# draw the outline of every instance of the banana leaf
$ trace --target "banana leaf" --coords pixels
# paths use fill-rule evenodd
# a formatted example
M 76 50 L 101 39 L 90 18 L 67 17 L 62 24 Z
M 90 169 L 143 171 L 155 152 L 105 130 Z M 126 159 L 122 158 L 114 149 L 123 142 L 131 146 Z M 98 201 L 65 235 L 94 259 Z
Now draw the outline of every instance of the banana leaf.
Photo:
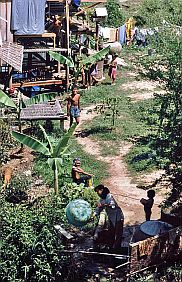
M 62 64 L 66 64 L 68 67 L 73 68 L 74 68 L 74 63 L 72 58 L 70 57 L 66 57 L 58 53 L 51 51 L 49 51 L 49 55 L 57 61 L 61 63 Z
M 51 169 L 54 170 L 55 169 L 55 165 L 57 165 L 58 170 L 59 168 L 63 163 L 63 159 L 61 158 L 48 158 L 48 160 L 47 161 Z
M 16 132 L 18 131 L 12 131 L 12 135 L 16 140 L 32 149 L 37 152 L 42 153 L 42 154 L 50 156 L 51 154 L 48 148 L 42 143 L 38 140 L 29 136 L 26 135 L 22 133 Z
M 50 100 L 55 99 L 55 97 L 58 95 L 55 93 L 43 93 L 38 95 L 37 95 L 25 101 L 24 102 L 25 105 L 27 106 L 31 105 L 45 102 Z
M 7 96 L 1 89 L 0 92 L 0 103 L 4 104 L 6 106 L 14 108 L 17 108 L 16 104 L 14 103 L 12 99 Z
M 95 63 L 99 61 L 108 54 L 110 47 L 109 45 L 108 47 L 107 47 L 96 53 L 92 55 L 91 55 L 87 58 L 80 62 L 81 66 Z
M 80 65 L 78 70 L 76 71 L 75 76 L 77 79 L 79 75 L 83 66 L 85 65 L 86 66 L 91 65 L 99 61 L 108 54 L 110 47 L 109 45 L 108 47 L 107 47 L 96 53 L 92 55 L 81 61 L 80 60 Z
M 50 149 L 51 155 L 53 153 L 53 149 L 52 145 L 50 141 L 50 139 L 47 134 L 44 128 L 42 127 L 44 126 L 39 125 L 39 126 L 42 131 L 44 135 L 44 137 L 47 141 Z
M 70 138 L 72 136 L 75 129 L 77 125 L 78 124 L 74 123 L 73 124 L 68 131 L 59 142 L 55 148 L 54 149 L 53 153 L 53 157 L 58 157 L 66 151 L 68 147 L 67 145 Z

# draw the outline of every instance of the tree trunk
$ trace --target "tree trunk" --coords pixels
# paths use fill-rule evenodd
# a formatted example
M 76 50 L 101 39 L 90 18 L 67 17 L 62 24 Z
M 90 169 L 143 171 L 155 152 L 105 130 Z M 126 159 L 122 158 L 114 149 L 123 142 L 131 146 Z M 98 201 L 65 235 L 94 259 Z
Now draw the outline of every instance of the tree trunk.
M 54 190 L 56 195 L 60 194 L 59 193 L 58 184 L 58 168 L 56 163 L 55 161 L 54 168 Z

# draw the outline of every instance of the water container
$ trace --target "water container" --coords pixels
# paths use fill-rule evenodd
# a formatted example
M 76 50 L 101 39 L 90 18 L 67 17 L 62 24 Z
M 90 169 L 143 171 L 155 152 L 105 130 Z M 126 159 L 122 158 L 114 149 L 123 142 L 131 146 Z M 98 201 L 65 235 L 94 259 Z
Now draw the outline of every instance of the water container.
M 81 199 L 77 199 L 72 201 L 67 205 L 66 210 L 66 216 L 68 220 L 69 223 L 77 227 L 81 227 L 85 225 L 87 223 L 91 216 L 92 211 L 90 205 L 87 201 Z
M 105 48 L 109 46 L 110 46 L 110 54 L 115 54 L 116 53 L 117 54 L 121 52 L 122 50 L 122 44 L 121 46 L 120 42 L 116 41 L 117 42 L 104 43 L 103 46 Z

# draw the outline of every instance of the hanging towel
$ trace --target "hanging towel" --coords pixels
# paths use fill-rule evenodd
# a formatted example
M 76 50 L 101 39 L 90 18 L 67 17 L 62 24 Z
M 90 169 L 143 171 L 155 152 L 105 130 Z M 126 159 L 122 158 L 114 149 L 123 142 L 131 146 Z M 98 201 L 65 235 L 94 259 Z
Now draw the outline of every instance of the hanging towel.
M 45 27 L 44 28 L 45 16 L 45 10 L 46 0 L 12 0 L 12 11 L 11 26 L 11 30 L 15 32 L 13 33 L 16 35 L 25 35 L 29 34 L 31 35 L 36 34 L 40 34 L 44 33 Z
M 103 37 L 105 39 L 109 39 L 110 37 L 110 28 L 106 27 L 99 27 L 99 35 Z
M 2 38 L 1 29 L 0 32 L 0 48 L 2 45 Z
M 122 46 L 125 44 L 126 44 L 126 26 L 124 23 L 124 25 L 118 28 L 118 40 Z

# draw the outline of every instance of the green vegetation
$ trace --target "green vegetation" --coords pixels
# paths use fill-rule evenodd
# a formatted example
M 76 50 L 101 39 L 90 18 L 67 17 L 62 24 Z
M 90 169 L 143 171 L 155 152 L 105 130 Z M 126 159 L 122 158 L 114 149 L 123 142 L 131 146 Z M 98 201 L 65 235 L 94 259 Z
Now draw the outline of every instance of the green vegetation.
M 178 168 L 181 167 L 181 158 L 180 149 L 182 145 L 182 138 L 181 134 L 182 130 L 182 86 L 182 80 L 181 82 L 182 72 L 181 68 L 182 60 L 182 46 L 181 35 L 174 30 L 173 31 L 169 28 L 163 32 L 161 32 L 158 40 L 158 44 L 156 47 L 156 55 L 152 56 L 151 58 L 147 58 L 141 62 L 147 71 L 146 75 L 152 79 L 158 80 L 163 83 L 167 93 L 164 95 L 156 95 L 156 102 L 157 108 L 154 109 L 154 115 L 158 115 L 158 134 L 156 139 L 156 143 L 158 148 L 158 154 L 162 157 L 168 167 L 171 164 L 175 164 Z
M 63 169 L 61 175 L 59 175 L 59 184 L 61 188 L 64 183 L 68 183 L 72 182 L 71 173 L 72 164 L 72 160 L 77 157 L 81 157 L 82 168 L 83 166 L 84 170 L 94 174 L 95 176 L 93 180 L 94 180 L 94 185 L 98 185 L 104 179 L 109 176 L 108 175 L 107 168 L 106 169 L 106 164 L 99 161 L 93 156 L 90 155 L 84 151 L 83 152 L 82 146 L 77 144 L 76 140 L 75 139 L 70 142 L 69 158 L 65 160 Z M 53 179 L 51 171 L 51 168 L 46 165 L 44 157 L 38 157 L 35 162 L 34 167 L 34 171 L 37 175 L 41 175 L 47 184 L 51 187 L 53 186 Z
M 10 197 L 10 192 L 14 191 L 25 192 L 28 187 L 29 180 L 25 179 L 24 175 L 19 182 L 20 178 L 16 178 L 12 183 L 13 187 L 8 188 L 7 195 L 8 196 L 0 198 L 0 217 L 1 237 L 0 252 L 1 256 L 0 263 L 0 277 L 1 281 L 55 281 L 55 279 L 61 281 L 65 279 L 71 280 L 69 276 L 70 269 L 69 266 L 69 262 L 60 251 L 64 248 L 63 241 L 57 237 L 56 232 L 54 228 L 54 224 L 59 224 L 67 226 L 67 221 L 65 215 L 65 207 L 70 201 L 76 198 L 82 198 L 88 201 L 92 207 L 96 200 L 96 193 L 91 189 L 84 189 L 80 186 L 69 184 L 62 187 L 60 195 L 50 194 L 48 197 L 38 198 L 33 202 L 28 202 L 25 196 L 19 205 L 12 202 L 14 198 Z M 75 281 L 76 277 L 73 276 L 79 271 L 76 269 L 71 269 L 71 275 L 75 278 L 71 281 Z
M 67 156 L 68 144 L 68 142 L 72 135 L 76 127 L 76 123 L 72 125 L 72 126 L 68 131 L 55 146 L 51 142 L 47 134 L 42 126 L 40 124 L 40 129 L 42 130 L 46 144 L 43 143 L 36 139 L 21 133 L 14 131 L 12 133 L 13 136 L 16 140 L 32 149 L 33 150 L 44 155 L 48 157 L 47 161 L 49 165 L 52 169 L 54 173 L 54 186 L 55 194 L 59 195 L 57 194 L 59 193 L 58 176 L 58 171 L 63 165 L 64 158 Z
M 16 143 L 14 139 L 12 137 L 10 131 L 10 122 L 6 120 L 0 120 L 0 165 L 2 165 L 6 163 L 9 159 L 9 151 L 14 147 Z
M 163 23 L 165 27 L 169 24 L 174 25 L 178 25 L 180 26 L 182 22 L 182 2 L 178 0 L 144 0 L 141 4 L 140 8 L 137 15 L 141 15 L 145 22 L 147 27 L 157 27 L 155 26 L 161 27 L 163 21 L 167 21 Z
M 105 26 L 114 27 L 118 27 L 124 24 L 124 22 L 126 18 L 126 16 L 124 12 L 120 6 L 119 1 L 117 0 L 107 0 L 106 8 L 107 8 L 108 15 L 107 19 L 104 24 Z
M 137 144 L 137 146 L 133 147 L 128 154 L 126 158 L 126 160 L 129 166 L 129 169 L 134 173 L 144 171 L 148 172 L 154 170 L 154 169 L 157 165 L 155 151 L 150 148 L 148 144 L 146 145 Z

